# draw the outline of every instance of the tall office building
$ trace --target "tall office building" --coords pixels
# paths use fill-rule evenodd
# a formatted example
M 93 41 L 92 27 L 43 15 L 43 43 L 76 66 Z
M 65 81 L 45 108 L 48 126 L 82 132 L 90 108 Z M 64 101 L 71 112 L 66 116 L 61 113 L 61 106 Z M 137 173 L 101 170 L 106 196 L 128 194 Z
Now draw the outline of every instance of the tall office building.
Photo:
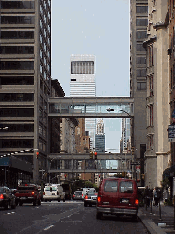
M 17 181 L 19 173 L 23 175 L 23 181 L 27 176 L 37 182 L 41 174 L 40 170 L 46 170 L 47 163 L 48 141 L 48 117 L 47 101 L 51 91 L 51 0 L 37 0 L 25 1 L 21 0 L 13 1 L 0 0 L 0 41 L 1 45 L 0 52 L 0 83 L 1 87 L 0 92 L 0 123 L 9 128 L 6 132 L 0 132 L 0 154 L 22 150 L 20 154 L 16 154 L 16 160 L 21 158 L 20 162 L 23 161 L 32 165 L 32 170 L 28 171 L 28 167 L 18 166 L 17 163 L 13 165 L 15 177 Z M 34 149 L 34 153 L 26 153 L 22 151 L 25 149 Z M 37 160 L 36 156 L 36 151 L 40 152 Z
M 95 56 L 93 55 L 72 55 L 70 59 L 71 64 L 71 68 L 70 89 L 70 96 L 73 97 L 94 97 L 96 96 L 96 92 L 95 71 Z M 95 146 L 95 141 L 96 123 L 96 119 L 93 119 L 89 118 L 85 120 L 85 131 L 89 131 L 90 141 L 90 147 L 92 150 Z M 95 107 L 86 107 L 86 111 L 90 113 L 95 111 Z
M 101 153 L 105 153 L 105 139 L 104 126 L 103 119 L 99 119 L 97 123 L 97 129 L 95 137 L 95 150 L 98 154 L 98 152 Z M 106 169 L 106 160 L 100 160 L 101 166 L 101 168 Z
M 146 133 L 147 135 L 146 129 L 147 125 L 146 120 L 146 98 L 147 94 L 146 75 L 146 52 L 143 46 L 143 42 L 147 37 L 148 13 L 148 0 L 131 0 L 130 3 L 130 96 L 134 98 L 134 121 L 132 118 L 131 123 L 132 128 L 131 135 L 131 143 L 134 148 L 135 159 L 141 160 L 141 174 L 144 174 L 144 162 L 142 159 L 144 159 L 144 153 L 146 150 Z M 144 181 L 141 181 L 143 187 Z

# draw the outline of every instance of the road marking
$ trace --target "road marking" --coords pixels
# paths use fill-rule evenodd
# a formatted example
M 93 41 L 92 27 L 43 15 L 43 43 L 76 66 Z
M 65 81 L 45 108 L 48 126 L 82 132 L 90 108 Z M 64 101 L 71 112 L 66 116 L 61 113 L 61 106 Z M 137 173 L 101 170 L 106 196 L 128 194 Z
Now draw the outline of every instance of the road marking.
M 45 231 L 53 227 L 55 225 L 51 225 L 49 226 L 42 230 L 44 230 Z
M 66 222 L 64 223 L 71 222 L 83 222 L 81 220 L 78 220 L 74 221 L 60 221 L 62 222 Z

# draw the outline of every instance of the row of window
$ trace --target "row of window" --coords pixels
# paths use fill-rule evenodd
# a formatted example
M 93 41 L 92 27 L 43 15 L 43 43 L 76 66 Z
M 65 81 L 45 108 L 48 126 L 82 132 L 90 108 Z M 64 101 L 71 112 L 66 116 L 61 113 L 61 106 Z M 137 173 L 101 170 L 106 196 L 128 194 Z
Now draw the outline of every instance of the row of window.
M 137 57 L 136 59 L 136 63 L 139 64 L 146 64 L 146 57 Z
M 136 13 L 148 13 L 148 6 L 136 6 Z
M 8 133 L 9 132 L 33 132 L 34 130 L 34 124 L 6 124 L 6 127 L 8 127 Z M 3 129 L 5 130 L 1 129 L 1 133 L 3 130 L 4 132 L 7 131 L 7 130 Z
M 12 139 L 8 140 L 9 139 L 1 139 L 0 142 L 0 147 L 3 148 L 33 148 L 33 140 L 29 139 L 23 140 L 18 139 L 20 140 L 15 139 L 17 140 Z
M 146 82 L 137 82 L 137 90 L 146 90 Z
M 34 76 L 8 76 L 10 77 L 4 76 L 0 76 L 0 85 L 34 85 Z
M 33 1 L 2 1 L 1 4 L 1 8 L 4 9 L 34 9 L 35 7 L 35 2 Z
M 136 38 L 139 39 L 143 39 L 147 38 L 147 31 L 139 31 L 137 30 L 136 34 Z
M 33 70 L 34 68 L 34 62 L 32 61 L 0 61 L 0 69 L 3 70 Z
M 136 50 L 139 51 L 144 51 L 145 53 L 145 47 L 144 49 L 143 44 L 139 44 L 139 42 L 136 46 Z
M 33 16 L 1 16 L 1 24 L 34 24 L 35 22 L 35 17 Z
M 81 62 L 80 60 L 80 62 L 74 61 L 76 62 L 71 62 L 71 74 L 94 74 L 94 61 L 85 61 Z
M 7 102 L 11 102 L 26 101 L 34 101 L 34 94 L 32 93 L 0 93 L 0 101 Z
M 137 77 L 146 77 L 147 73 L 146 75 L 146 69 L 137 69 Z
M 3 39 L 34 39 L 34 31 L 1 31 L 0 38 Z
M 136 26 L 147 26 L 148 24 L 148 19 L 146 18 L 137 18 L 136 21 Z
M 0 111 L 0 116 L 3 117 L 34 117 L 34 109 L 32 108 L 10 108 L 12 109 L 8 108 L 1 108 Z
M 34 54 L 34 46 L 1 46 L 0 49 L 0 54 Z

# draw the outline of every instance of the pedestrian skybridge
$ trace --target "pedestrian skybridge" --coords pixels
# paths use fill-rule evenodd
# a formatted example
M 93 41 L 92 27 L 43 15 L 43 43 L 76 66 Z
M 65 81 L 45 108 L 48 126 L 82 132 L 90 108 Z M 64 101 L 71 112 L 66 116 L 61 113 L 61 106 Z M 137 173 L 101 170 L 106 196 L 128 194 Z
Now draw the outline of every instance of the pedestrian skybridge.
M 56 97 L 54 97 L 49 98 L 49 117 L 58 117 L 67 118 L 71 117 L 84 118 L 129 118 L 134 117 L 134 98 L 128 97 Z

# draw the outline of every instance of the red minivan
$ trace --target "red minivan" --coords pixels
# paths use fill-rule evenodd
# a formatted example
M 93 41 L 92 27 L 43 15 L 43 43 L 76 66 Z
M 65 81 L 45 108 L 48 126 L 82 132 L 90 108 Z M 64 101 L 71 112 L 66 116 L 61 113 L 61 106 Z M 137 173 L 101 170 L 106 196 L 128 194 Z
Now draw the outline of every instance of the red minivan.
M 97 219 L 101 219 L 103 215 L 103 214 L 120 215 L 131 215 L 135 220 L 137 219 L 138 207 L 139 201 L 138 203 L 138 198 L 137 185 L 135 180 L 128 179 L 124 178 L 115 178 L 111 177 L 109 178 L 105 178 L 101 183 L 99 189 L 97 200 L 97 210 L 96 217 Z

